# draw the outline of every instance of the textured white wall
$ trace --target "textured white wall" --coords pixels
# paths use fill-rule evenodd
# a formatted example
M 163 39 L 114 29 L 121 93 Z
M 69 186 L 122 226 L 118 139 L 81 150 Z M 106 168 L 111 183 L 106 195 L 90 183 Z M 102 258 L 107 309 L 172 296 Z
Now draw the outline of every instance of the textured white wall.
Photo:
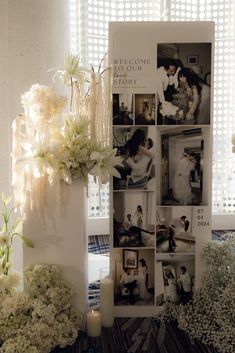
M 7 194 L 11 194 L 11 160 L 10 156 L 12 139 L 11 130 L 11 125 L 13 120 L 18 113 L 22 113 L 21 102 L 20 104 L 21 94 L 28 90 L 32 84 L 37 83 L 50 85 L 57 89 L 60 94 L 64 92 L 61 82 L 55 85 L 51 80 L 52 74 L 46 71 L 50 68 L 60 66 L 63 64 L 65 54 L 69 51 L 70 43 L 69 12 L 69 1 L 65 0 L 0 0 L 0 82 L 0 190 Z M 14 262 L 17 269 L 22 268 L 22 253 L 18 244 L 15 254 Z
M 8 73 L 8 15 L 7 0 L 1 0 L 0 3 L 0 62 L 0 123 L 0 190 L 8 194 L 10 190 L 10 155 L 9 157 L 10 149 L 10 122 L 8 106 L 8 80 L 9 82 Z
M 11 172 L 10 163 L 11 139 L 11 124 L 16 115 L 22 111 L 20 100 L 21 94 L 28 90 L 32 84 L 37 83 L 51 85 L 63 92 L 63 86 L 58 82 L 57 86 L 51 82 L 51 78 L 52 74 L 47 72 L 48 68 L 60 66 L 63 62 L 64 56 L 69 50 L 70 43 L 69 20 L 69 1 L 63 0 L 0 0 L 0 46 L 1 50 L 0 61 L 0 161 L 1 168 L 0 179 L 0 190 L 10 193 L 10 176 Z

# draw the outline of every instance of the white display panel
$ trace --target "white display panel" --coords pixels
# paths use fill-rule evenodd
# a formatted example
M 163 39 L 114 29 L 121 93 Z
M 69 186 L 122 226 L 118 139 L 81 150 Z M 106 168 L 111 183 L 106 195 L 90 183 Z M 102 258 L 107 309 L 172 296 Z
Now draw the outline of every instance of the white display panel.
M 119 170 L 121 179 L 114 178 L 111 186 L 110 209 L 114 211 L 110 214 L 111 244 L 111 268 L 115 285 L 114 292 L 114 312 L 116 316 L 150 316 L 162 309 L 167 301 L 175 301 L 184 304 L 190 299 L 195 289 L 200 283 L 200 277 L 204 266 L 199 252 L 211 236 L 212 108 L 213 76 L 214 24 L 210 22 L 114 22 L 110 24 L 109 41 L 109 59 L 113 69 L 113 84 L 112 141 L 123 161 Z M 210 86 L 207 80 L 208 74 L 212 77 Z

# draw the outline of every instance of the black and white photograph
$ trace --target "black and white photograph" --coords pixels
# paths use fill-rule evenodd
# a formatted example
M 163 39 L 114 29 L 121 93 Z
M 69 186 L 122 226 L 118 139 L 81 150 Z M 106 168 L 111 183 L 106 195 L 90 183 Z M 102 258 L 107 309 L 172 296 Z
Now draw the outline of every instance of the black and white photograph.
M 123 268 L 132 269 L 137 269 L 138 267 L 138 251 L 136 250 L 131 249 L 127 249 L 123 251 Z
M 162 166 L 161 170 L 157 170 L 157 178 L 160 179 L 158 184 L 157 205 L 174 206 L 183 206 L 188 205 L 197 206 L 201 205 L 206 206 L 208 203 L 208 194 L 209 186 L 206 182 L 207 165 L 210 163 L 208 142 L 209 138 L 209 132 L 208 127 L 195 128 L 183 127 L 159 127 L 158 131 L 161 142 L 161 160 L 157 164 Z
M 151 192 L 132 191 L 134 192 L 115 192 L 113 196 L 113 243 L 114 247 L 155 247 L 155 194 Z
M 115 275 L 114 292 L 114 304 L 118 306 L 132 305 L 145 306 L 149 306 L 154 305 L 154 249 L 140 249 L 136 250 L 132 249 L 115 249 L 113 254 Z
M 113 94 L 113 125 L 133 125 L 133 95 L 128 93 L 124 93 L 126 94 Z
M 135 125 L 155 125 L 155 121 L 156 103 L 155 94 L 136 94 L 135 97 Z
M 192 297 L 195 286 L 195 256 L 190 254 L 157 254 L 156 260 L 155 277 L 155 283 L 156 306 L 164 306 L 166 302 L 170 302 L 184 305 L 188 303 Z
M 145 190 L 155 190 L 155 166 L 156 144 L 156 127 L 145 126 L 147 127 L 114 127 L 113 132 L 113 144 L 117 151 L 118 155 L 122 158 L 122 166 L 117 167 L 122 179 L 116 178 L 113 179 L 113 186 L 114 190 L 138 189 Z
M 210 103 L 211 91 L 210 82 L 208 78 L 211 74 L 211 43 L 162 43 L 157 45 L 157 121 L 158 125 L 206 125 L 210 124 Z
M 157 207 L 156 216 L 156 249 L 157 253 L 195 253 L 195 237 L 193 233 L 193 208 L 188 206 L 183 206 L 181 207 Z

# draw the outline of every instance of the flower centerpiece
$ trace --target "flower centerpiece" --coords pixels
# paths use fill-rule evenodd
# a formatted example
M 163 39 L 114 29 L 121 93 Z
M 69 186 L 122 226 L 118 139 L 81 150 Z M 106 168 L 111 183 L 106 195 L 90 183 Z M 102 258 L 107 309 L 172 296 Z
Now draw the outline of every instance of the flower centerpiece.
M 63 180 L 67 184 L 71 184 L 74 179 L 79 179 L 87 183 L 89 174 L 94 176 L 100 184 L 108 182 L 109 175 L 120 176 L 115 166 L 120 164 L 120 157 L 116 156 L 116 150 L 109 146 L 109 123 L 111 108 L 111 83 L 112 71 L 109 66 L 101 72 L 101 68 L 96 72 L 92 69 L 80 67 L 78 56 L 70 54 L 66 58 L 64 67 L 55 69 L 54 81 L 57 77 L 63 80 L 64 84 L 70 88 L 70 105 L 68 113 L 62 113 L 66 103 L 66 98 L 57 94 L 52 88 L 37 84 L 33 85 L 29 91 L 22 95 L 22 102 L 24 109 L 24 114 L 17 117 L 13 124 L 13 182 L 15 198 L 26 208 L 26 196 L 32 200 L 34 194 L 38 211 L 43 219 L 43 209 L 45 184 Z

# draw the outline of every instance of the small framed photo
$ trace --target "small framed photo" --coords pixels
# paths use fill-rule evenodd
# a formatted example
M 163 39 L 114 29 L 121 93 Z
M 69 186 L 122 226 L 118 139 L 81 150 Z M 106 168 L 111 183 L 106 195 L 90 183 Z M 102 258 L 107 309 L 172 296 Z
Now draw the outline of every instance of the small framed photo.
M 138 267 L 138 250 L 123 249 L 123 268 L 133 269 L 137 269 Z
M 199 59 L 198 55 L 188 55 L 187 58 L 187 64 L 190 65 L 198 65 L 199 63 Z

